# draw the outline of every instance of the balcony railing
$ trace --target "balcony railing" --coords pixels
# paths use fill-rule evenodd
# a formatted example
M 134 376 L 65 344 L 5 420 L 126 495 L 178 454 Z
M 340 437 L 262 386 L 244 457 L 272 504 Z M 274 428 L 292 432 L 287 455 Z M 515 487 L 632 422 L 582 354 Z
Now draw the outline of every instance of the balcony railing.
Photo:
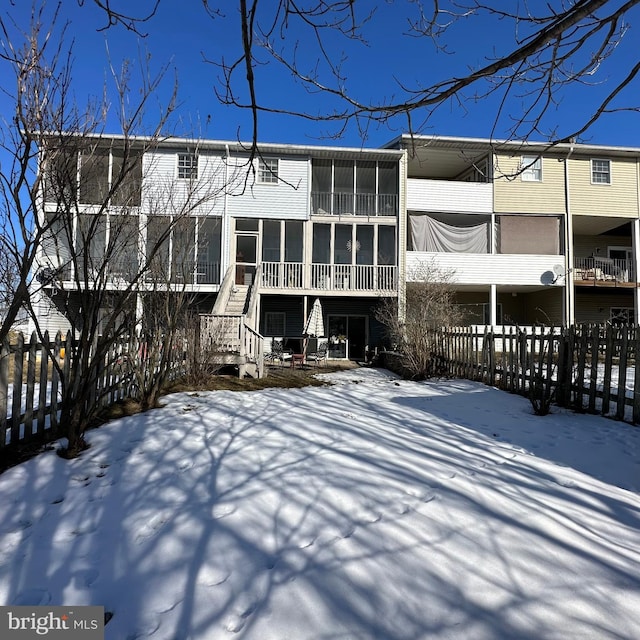
M 326 192 L 312 192 L 312 212 L 317 215 L 350 215 L 373 216 L 396 216 L 398 212 L 398 194 L 352 193 Z
M 347 265 L 287 263 L 262 262 L 262 271 L 261 286 L 265 289 L 285 288 L 290 289 L 313 289 L 322 291 L 381 292 L 395 292 L 397 288 L 397 265 Z
M 624 259 L 602 258 L 593 256 L 584 258 L 574 258 L 574 267 L 573 272 L 575 281 L 586 281 L 595 285 L 599 284 L 636 283 L 636 274 L 631 261 Z
M 175 284 L 220 284 L 220 263 L 200 262 L 191 261 L 178 264 L 173 266 L 170 275 L 167 264 L 159 262 L 152 264 L 150 269 L 146 272 L 144 280 L 148 283 L 154 281 L 161 284 L 167 280 Z M 107 266 L 107 282 L 116 285 L 131 282 L 139 272 L 140 266 L 136 261 L 110 261 Z M 73 271 L 71 263 L 57 269 L 50 268 L 41 270 L 39 277 L 43 284 L 54 286 L 56 282 L 69 282 L 73 280 Z M 90 270 L 88 275 L 90 280 L 96 280 L 100 277 L 99 272 Z

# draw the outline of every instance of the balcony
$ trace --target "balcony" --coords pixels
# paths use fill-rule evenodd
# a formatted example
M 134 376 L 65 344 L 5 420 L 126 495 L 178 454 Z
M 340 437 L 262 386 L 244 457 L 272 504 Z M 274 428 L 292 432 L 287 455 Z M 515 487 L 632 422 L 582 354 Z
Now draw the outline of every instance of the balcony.
M 490 285 L 524 287 L 559 287 L 565 284 L 565 277 L 554 277 L 557 264 L 564 264 L 564 255 L 503 254 L 456 253 L 444 252 L 426 252 L 408 251 L 407 256 L 407 282 L 422 281 L 431 268 L 451 275 L 451 285 L 473 287 Z
M 407 209 L 414 211 L 428 211 L 462 213 L 485 213 L 489 214 L 493 212 L 493 183 L 485 183 L 439 180 L 411 178 L 407 180 Z
M 263 289 L 302 289 L 320 292 L 362 293 L 391 294 L 397 292 L 397 265 L 343 265 L 263 262 L 261 285 Z
M 147 285 L 151 283 L 160 284 L 166 283 L 167 278 L 171 284 L 208 285 L 220 285 L 220 263 L 200 262 L 185 262 L 172 269 L 171 273 L 168 273 L 168 264 L 152 265 L 151 269 L 145 274 L 144 280 Z M 129 285 L 139 272 L 140 266 L 136 261 L 113 261 L 108 263 L 106 285 L 121 289 Z M 74 283 L 73 268 L 69 263 L 59 269 L 47 268 L 40 270 L 38 277 L 42 284 L 55 287 L 67 282 L 67 286 Z M 99 271 L 91 269 L 88 274 L 89 283 L 103 279 Z M 80 285 L 84 284 L 82 275 Z
M 399 198 L 398 194 L 351 193 L 329 192 L 312 192 L 312 211 L 314 215 L 345 215 L 368 216 L 397 216 Z
M 578 257 L 574 258 L 573 276 L 575 285 L 580 286 L 611 287 L 621 287 L 625 288 L 637 286 L 635 270 L 632 262 L 625 259 L 604 258 L 593 256 L 589 257 Z

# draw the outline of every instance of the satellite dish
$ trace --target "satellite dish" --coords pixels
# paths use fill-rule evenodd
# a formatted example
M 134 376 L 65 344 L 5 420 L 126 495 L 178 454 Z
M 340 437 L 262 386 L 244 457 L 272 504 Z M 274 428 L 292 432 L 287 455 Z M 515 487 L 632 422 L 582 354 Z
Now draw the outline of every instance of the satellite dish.
M 553 271 L 556 276 L 559 277 L 563 276 L 565 272 L 565 270 L 564 266 L 560 264 L 556 264 L 553 268 Z

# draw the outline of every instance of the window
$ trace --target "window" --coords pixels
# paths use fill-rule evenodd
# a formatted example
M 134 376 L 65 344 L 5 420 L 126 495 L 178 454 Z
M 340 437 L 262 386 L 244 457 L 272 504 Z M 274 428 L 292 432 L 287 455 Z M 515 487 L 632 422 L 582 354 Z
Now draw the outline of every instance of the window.
M 634 308 L 616 307 L 610 307 L 610 320 L 611 324 L 615 326 L 626 325 L 630 325 L 634 324 Z
M 525 181 L 542 182 L 542 160 L 540 157 L 532 156 L 523 156 L 521 160 L 522 173 L 521 174 L 521 180 Z
M 178 153 L 178 179 L 198 179 L 198 156 L 194 153 Z
M 278 182 L 278 173 L 279 163 L 277 158 L 259 158 L 258 183 L 275 184 Z
M 591 180 L 593 184 L 611 184 L 611 168 L 609 160 L 593 159 L 591 161 Z
M 265 312 L 264 336 L 285 336 L 285 312 Z

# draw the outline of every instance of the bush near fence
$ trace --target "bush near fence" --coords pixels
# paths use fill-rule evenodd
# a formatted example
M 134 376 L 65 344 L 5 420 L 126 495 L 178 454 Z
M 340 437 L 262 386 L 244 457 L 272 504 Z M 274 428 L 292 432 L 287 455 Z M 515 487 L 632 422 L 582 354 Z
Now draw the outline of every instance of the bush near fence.
M 74 338 L 70 331 L 64 338 L 60 331 L 52 342 L 46 332 L 42 342 L 33 334 L 27 342 L 21 333 L 14 341 L 5 340 L 0 349 L 0 452 L 6 452 L 20 448 L 42 444 L 64 436 L 64 425 L 59 424 L 59 415 L 63 400 L 63 380 L 68 380 L 75 348 Z M 137 392 L 134 371 L 147 350 L 134 335 L 123 339 L 113 345 L 106 357 L 100 364 L 92 400 L 98 407 L 102 408 L 129 397 L 135 397 Z M 185 350 L 182 346 L 175 350 L 170 366 L 170 380 L 184 375 L 186 362 Z M 63 377 L 53 364 L 53 359 L 58 363 Z

